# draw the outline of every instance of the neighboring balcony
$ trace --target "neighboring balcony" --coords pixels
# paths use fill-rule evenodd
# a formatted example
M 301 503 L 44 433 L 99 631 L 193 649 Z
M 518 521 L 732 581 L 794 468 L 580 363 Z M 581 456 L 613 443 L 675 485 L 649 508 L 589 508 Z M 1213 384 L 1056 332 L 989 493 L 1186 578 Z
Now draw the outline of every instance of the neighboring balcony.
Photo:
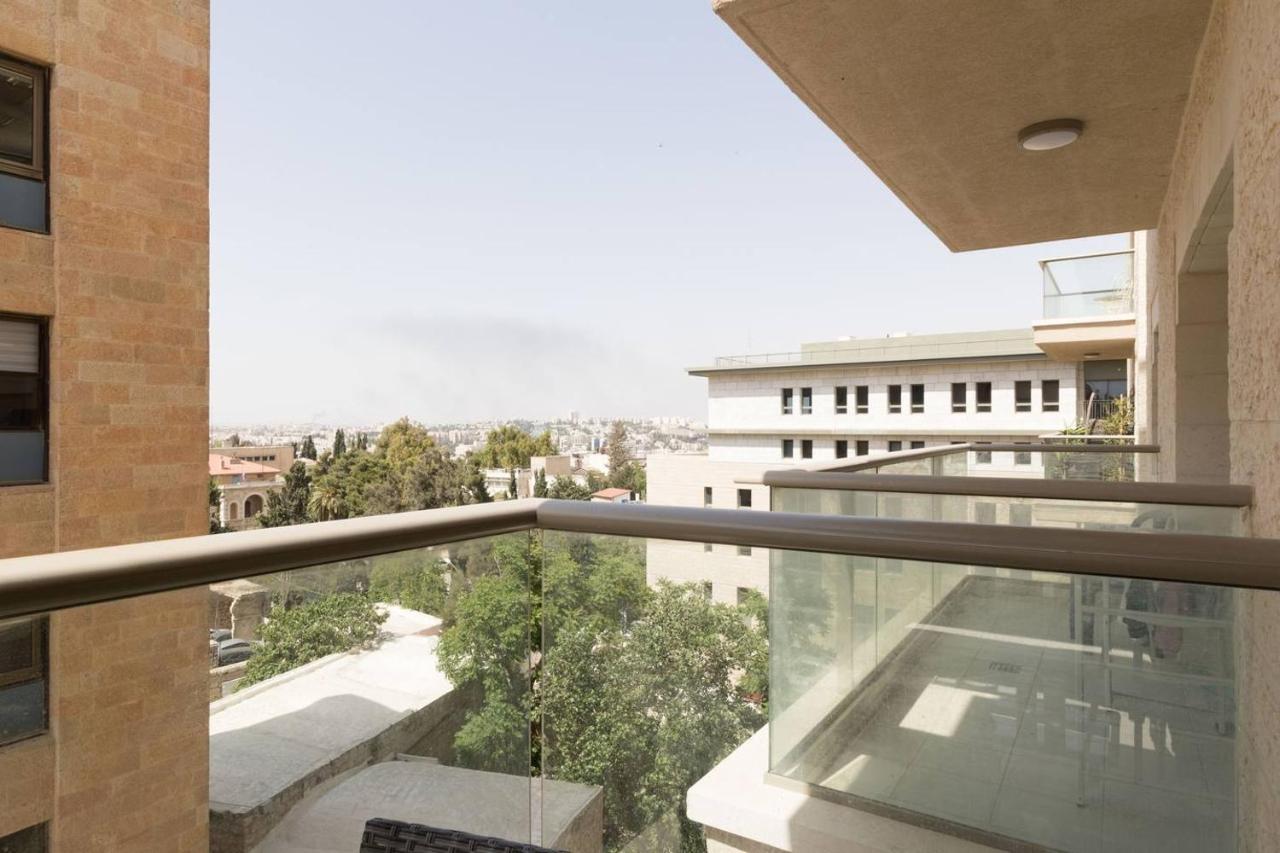
M 1053 359 L 1067 361 L 1132 358 L 1136 328 L 1134 294 L 1133 250 L 1044 260 L 1040 262 L 1043 278 L 1043 319 L 1033 326 L 1035 343 Z

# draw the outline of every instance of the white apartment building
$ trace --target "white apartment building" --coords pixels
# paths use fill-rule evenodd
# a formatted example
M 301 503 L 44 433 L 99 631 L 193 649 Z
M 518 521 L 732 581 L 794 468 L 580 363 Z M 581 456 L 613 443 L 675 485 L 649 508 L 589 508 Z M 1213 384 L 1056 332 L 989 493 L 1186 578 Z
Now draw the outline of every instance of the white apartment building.
M 692 368 L 688 373 L 708 379 L 708 454 L 649 456 L 648 495 L 650 504 L 769 510 L 769 488 L 749 482 L 768 470 L 790 465 L 835 466 L 858 457 L 963 442 L 1032 443 L 1077 423 L 1091 398 L 1095 405 L 1128 393 L 1132 362 L 1110 351 L 1083 354 L 1075 360 L 1045 353 L 1031 328 L 805 343 L 798 352 L 720 357 L 711 366 Z M 737 602 L 746 588 L 767 592 L 768 553 L 744 547 L 652 541 L 648 553 L 649 581 L 713 579 L 707 592 L 714 601 Z M 1003 476 L 1041 476 L 1032 456 L 992 453 L 991 466 Z

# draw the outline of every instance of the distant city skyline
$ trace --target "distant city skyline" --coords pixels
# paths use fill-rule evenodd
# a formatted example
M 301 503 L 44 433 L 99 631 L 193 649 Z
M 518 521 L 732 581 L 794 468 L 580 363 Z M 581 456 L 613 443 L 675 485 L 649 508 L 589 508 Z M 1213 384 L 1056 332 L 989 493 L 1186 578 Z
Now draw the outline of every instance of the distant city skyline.
M 1025 327 L 1039 316 L 1038 258 L 1124 245 L 1118 236 L 954 256 L 753 56 L 704 3 L 578 4 L 570 15 L 528 4 L 374 5 L 355 17 L 337 3 L 291 1 L 265 5 L 217 4 L 213 7 L 211 198 L 211 418 L 216 422 L 379 422 L 406 415 L 424 422 L 546 417 L 573 409 L 633 417 L 662 413 L 705 418 L 705 383 L 682 372 L 722 354 L 793 350 L 809 339 Z

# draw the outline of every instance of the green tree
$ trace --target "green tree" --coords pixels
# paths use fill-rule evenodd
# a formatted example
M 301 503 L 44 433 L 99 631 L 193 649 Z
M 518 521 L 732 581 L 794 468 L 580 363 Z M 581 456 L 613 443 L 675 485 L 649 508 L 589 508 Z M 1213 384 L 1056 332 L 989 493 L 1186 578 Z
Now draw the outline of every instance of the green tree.
M 310 520 L 311 478 L 304 463 L 296 461 L 285 475 L 284 487 L 279 491 L 268 494 L 265 509 L 256 516 L 261 527 L 279 527 L 306 523 Z
M 482 705 L 469 713 L 453 744 L 460 758 L 471 766 L 516 773 L 523 759 L 535 774 L 604 787 L 607 848 L 617 851 L 657 821 L 672 820 L 680 829 L 682 850 L 704 850 L 700 828 L 682 817 L 686 790 L 765 721 L 759 677 L 765 670 L 767 626 L 752 598 L 739 607 L 707 602 L 700 585 L 647 585 L 642 542 L 558 534 L 545 544 L 540 536 L 507 537 L 494 541 L 487 556 L 471 555 L 465 578 L 456 581 L 456 594 L 438 650 L 440 665 L 457 688 L 479 690 Z
M 468 454 L 463 464 L 468 498 L 469 503 L 485 503 L 492 502 L 492 497 L 488 490 L 484 468 L 475 454 Z
M 262 642 L 249 660 L 241 687 L 253 684 L 331 654 L 348 651 L 373 644 L 379 634 L 379 627 L 387 618 L 386 613 L 380 613 L 366 596 L 354 593 L 340 593 L 322 597 L 290 609 L 278 605 L 272 609 L 269 620 L 259 629 Z
M 308 433 L 305 437 L 302 443 L 301 448 L 298 452 L 299 457 L 313 460 L 317 460 L 317 450 L 312 436 Z
M 547 491 L 547 496 L 554 499 L 569 500 L 580 500 L 585 501 L 590 500 L 592 492 L 591 488 L 579 484 L 570 477 L 563 476 L 557 478 Z
M 346 446 L 345 431 L 340 428 L 335 431 L 332 453 L 335 458 L 341 457 L 346 451 Z
M 610 479 L 625 466 L 629 463 L 631 457 L 628 442 L 626 426 L 621 420 L 615 420 L 612 424 L 606 442 L 605 448 L 609 464 Z
M 209 486 L 208 503 L 210 510 L 210 534 L 229 532 L 228 528 L 222 525 L 220 519 L 220 511 L 223 492 L 213 477 L 209 477 Z
M 554 442 L 548 430 L 535 437 L 513 425 L 506 425 L 492 430 L 487 434 L 485 446 L 476 453 L 482 465 L 488 468 L 502 468 L 508 470 L 516 470 L 530 467 L 531 457 L 552 455 L 556 452 Z
M 394 472 L 402 472 L 409 467 L 428 450 L 437 447 L 436 443 L 424 427 L 405 417 L 384 428 L 375 445 L 375 453 L 381 456 Z
M 513 469 L 510 473 L 510 477 L 507 492 L 507 498 L 513 500 L 518 498 L 518 487 L 515 472 Z
M 400 554 L 387 555 L 373 559 L 370 573 L 370 596 L 373 600 L 397 604 L 410 609 L 438 616 L 444 615 L 449 591 L 449 568 L 447 563 L 427 552 L 416 551 Z
M 548 496 L 548 490 L 547 479 L 545 469 L 540 469 L 535 473 L 533 492 L 533 497 L 543 498 Z

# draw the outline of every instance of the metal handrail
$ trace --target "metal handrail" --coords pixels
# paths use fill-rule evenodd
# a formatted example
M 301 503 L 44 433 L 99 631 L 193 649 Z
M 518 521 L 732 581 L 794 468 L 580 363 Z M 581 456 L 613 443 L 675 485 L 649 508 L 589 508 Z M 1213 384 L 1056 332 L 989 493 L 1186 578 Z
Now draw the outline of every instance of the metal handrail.
M 1032 498 L 1100 502 L 1125 502 L 1172 505 L 1247 508 L 1253 504 L 1253 487 L 1246 485 L 1221 485 L 1163 482 L 1112 482 L 1108 481 L 931 475 L 913 475 L 791 471 L 767 471 L 762 478 L 763 485 L 776 488 Z
M 671 540 L 720 543 L 789 550 L 1172 581 L 1280 590 L 1280 540 L 991 525 L 610 503 L 525 499 L 512 501 L 76 551 L 0 560 L 0 619 L 204 585 L 222 581 L 534 529 Z

